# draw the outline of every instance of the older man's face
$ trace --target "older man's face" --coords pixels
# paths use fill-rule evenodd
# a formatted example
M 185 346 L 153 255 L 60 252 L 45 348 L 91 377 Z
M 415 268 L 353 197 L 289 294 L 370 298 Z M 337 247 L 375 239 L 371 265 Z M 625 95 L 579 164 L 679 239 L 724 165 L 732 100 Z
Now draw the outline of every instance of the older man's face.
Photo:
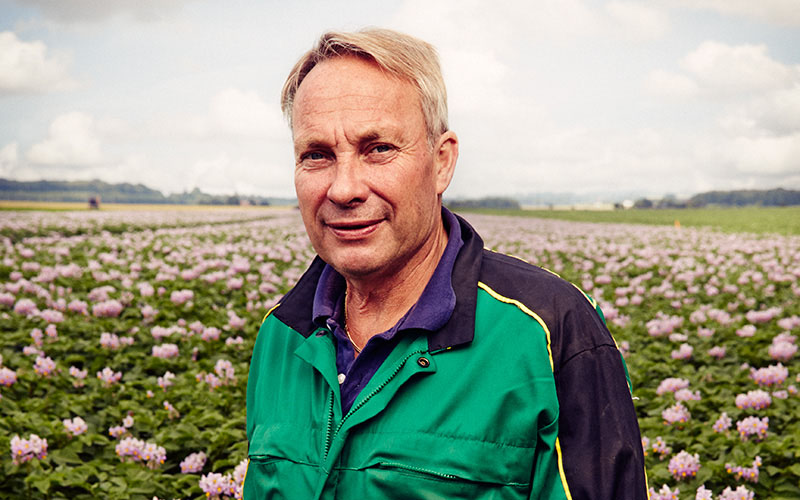
M 418 260 L 432 248 L 434 230 L 440 218 L 438 197 L 445 189 L 449 180 L 438 174 L 431 148 L 427 142 L 425 122 L 417 93 L 410 83 L 391 77 L 371 62 L 352 57 L 339 57 L 317 64 L 306 77 L 296 93 L 293 111 L 293 131 L 296 166 L 295 183 L 299 205 L 306 229 L 315 249 L 324 260 L 347 278 L 380 278 L 392 275 Z

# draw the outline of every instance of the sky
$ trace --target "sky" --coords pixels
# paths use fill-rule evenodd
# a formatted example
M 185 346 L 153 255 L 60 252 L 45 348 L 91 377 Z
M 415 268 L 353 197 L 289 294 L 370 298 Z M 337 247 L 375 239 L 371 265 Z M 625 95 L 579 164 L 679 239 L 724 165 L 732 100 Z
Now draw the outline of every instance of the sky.
M 513 0 L 290 1 L 258 0 L 0 0 L 0 177 L 21 180 L 90 180 L 141 183 L 170 194 L 199 188 L 210 193 L 290 197 L 294 195 L 292 139 L 279 107 L 279 93 L 290 68 L 324 31 L 381 27 L 398 29 L 436 45 L 448 90 L 451 129 L 459 136 L 460 152 L 456 174 L 445 197 L 522 196 L 571 193 L 608 202 L 641 196 L 686 196 L 707 190 L 800 188 L 800 0 Z

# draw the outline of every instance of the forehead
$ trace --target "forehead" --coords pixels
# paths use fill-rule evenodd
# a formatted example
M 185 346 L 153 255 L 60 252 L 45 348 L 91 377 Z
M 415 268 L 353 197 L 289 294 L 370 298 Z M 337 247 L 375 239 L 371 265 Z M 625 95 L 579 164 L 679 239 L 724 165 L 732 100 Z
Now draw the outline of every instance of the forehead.
M 321 62 L 308 73 L 298 89 L 293 104 L 293 128 L 296 135 L 324 124 L 343 122 L 349 125 L 356 125 L 361 122 L 370 123 L 374 126 L 398 121 L 410 126 L 424 123 L 419 96 L 413 84 L 390 74 L 373 62 L 351 56 L 341 56 Z

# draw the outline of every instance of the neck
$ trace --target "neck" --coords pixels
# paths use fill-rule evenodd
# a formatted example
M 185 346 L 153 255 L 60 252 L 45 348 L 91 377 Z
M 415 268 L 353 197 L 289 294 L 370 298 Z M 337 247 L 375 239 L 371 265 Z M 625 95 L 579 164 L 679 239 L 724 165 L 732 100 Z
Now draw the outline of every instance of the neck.
M 418 300 L 434 272 L 445 249 L 448 240 L 444 225 L 440 222 L 425 246 L 402 268 L 391 275 L 366 279 L 346 278 L 347 291 L 345 305 L 347 316 L 347 327 L 354 342 L 361 348 L 374 335 L 384 332 L 396 324 Z

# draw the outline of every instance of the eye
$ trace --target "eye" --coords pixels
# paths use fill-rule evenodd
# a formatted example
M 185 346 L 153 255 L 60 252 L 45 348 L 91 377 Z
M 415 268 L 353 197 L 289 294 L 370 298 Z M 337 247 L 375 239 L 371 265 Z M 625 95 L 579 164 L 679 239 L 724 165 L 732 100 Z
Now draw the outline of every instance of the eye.
M 386 144 L 378 144 L 371 148 L 370 152 L 379 153 L 379 154 L 383 153 L 387 153 L 393 150 L 394 148 L 393 146 Z

